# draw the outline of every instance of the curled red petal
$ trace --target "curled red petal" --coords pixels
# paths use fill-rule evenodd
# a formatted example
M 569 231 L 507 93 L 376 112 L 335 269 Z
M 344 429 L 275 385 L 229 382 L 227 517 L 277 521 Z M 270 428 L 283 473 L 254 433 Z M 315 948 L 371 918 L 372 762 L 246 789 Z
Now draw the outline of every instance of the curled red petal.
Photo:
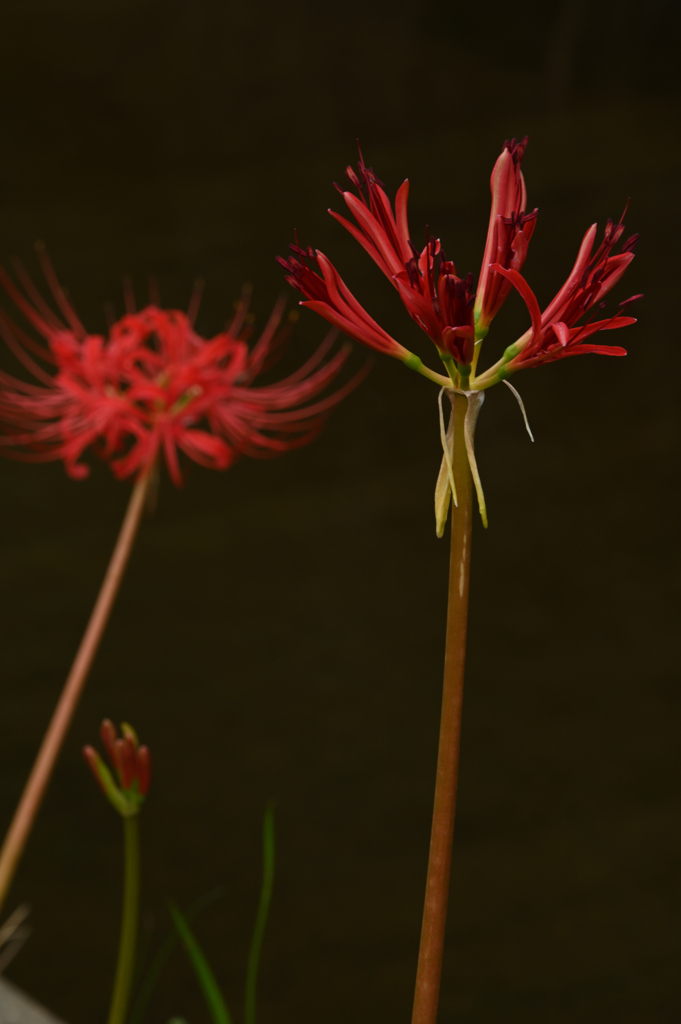
M 350 233 L 360 244 L 379 267 L 386 276 L 391 277 L 391 270 L 375 244 L 366 234 L 341 215 L 330 209 L 327 212 Z
M 301 302 L 301 305 L 312 309 L 320 314 L 329 322 L 351 337 L 367 346 L 391 355 L 398 355 L 401 348 L 397 342 L 381 330 L 372 330 L 369 326 L 343 316 L 327 303 L 315 301 Z
M 565 283 L 546 309 L 542 316 L 542 324 L 547 324 L 557 315 L 582 278 L 589 261 L 597 230 L 597 224 L 592 224 L 584 236 L 573 268 Z
M 588 344 L 585 345 L 580 344 L 572 346 L 567 352 L 566 355 L 589 354 L 594 354 L 614 356 L 619 357 L 627 355 L 627 350 L 620 346 Z
M 522 276 L 517 271 L 505 268 L 498 264 L 492 264 L 491 269 L 492 269 L 510 281 L 522 297 L 528 309 L 532 323 L 532 333 L 529 344 L 540 335 L 542 322 L 541 311 L 537 299 L 530 287 Z
M 408 259 L 410 255 L 409 245 L 410 237 L 407 214 L 407 205 L 409 190 L 409 180 L 406 178 L 396 193 L 395 202 L 395 218 L 397 231 L 401 246 L 404 262 Z

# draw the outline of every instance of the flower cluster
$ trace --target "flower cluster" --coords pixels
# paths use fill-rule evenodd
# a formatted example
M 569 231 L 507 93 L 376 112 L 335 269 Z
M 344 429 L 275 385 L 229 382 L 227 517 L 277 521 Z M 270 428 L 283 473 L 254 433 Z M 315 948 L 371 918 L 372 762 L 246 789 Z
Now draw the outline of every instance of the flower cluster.
M 611 355 L 626 355 L 623 347 L 587 343 L 587 339 L 599 331 L 610 330 L 636 323 L 635 318 L 618 314 L 602 320 L 590 320 L 577 324 L 583 315 L 593 308 L 603 308 L 601 301 L 621 277 L 633 258 L 637 235 L 632 236 L 621 245 L 618 253 L 612 253 L 625 231 L 622 221 L 615 225 L 608 219 L 602 244 L 592 253 L 597 231 L 596 225 L 591 226 L 584 237 L 573 269 L 565 284 L 543 312 L 529 286 L 517 271 L 497 264 L 492 265 L 492 269 L 514 285 L 526 303 L 532 322 L 530 330 L 517 342 L 506 350 L 503 364 L 497 372 L 498 380 L 522 367 L 534 366 L 564 357 L 588 353 Z M 636 295 L 620 303 L 620 310 L 642 296 Z
M 598 226 L 592 225 L 585 234 L 573 270 L 560 290 L 543 312 L 521 272 L 537 220 L 537 209 L 527 213 L 527 194 L 521 165 L 528 138 L 507 140 L 491 174 L 491 210 L 482 265 L 476 290 L 472 274 L 460 277 L 438 238 L 429 238 L 420 252 L 412 242 L 407 219 L 408 180 L 399 187 L 392 206 L 384 187 L 360 154 L 357 173 L 349 166 L 345 174 L 354 191 L 338 189 L 355 223 L 330 210 L 331 215 L 356 239 L 396 289 L 409 315 L 434 343 L 448 374 L 435 372 L 373 320 L 351 292 L 331 262 L 320 251 L 302 247 L 296 237 L 291 256 L 277 259 L 287 272 L 286 280 L 306 297 L 302 303 L 359 342 L 399 359 L 446 390 L 452 402 L 456 393 L 468 395 L 464 440 L 483 522 L 487 526 L 485 501 L 474 452 L 474 427 L 487 388 L 503 380 L 514 391 L 524 414 L 523 402 L 507 378 L 520 369 L 583 353 L 625 355 L 623 347 L 592 343 L 593 334 L 634 324 L 635 319 L 621 312 L 637 295 L 620 304 L 620 312 L 603 320 L 593 318 L 633 258 L 637 235 L 622 242 L 625 224 L 608 221 L 602 243 L 594 250 Z M 478 374 L 480 351 L 491 324 L 513 287 L 520 293 L 530 313 L 531 327 L 489 368 Z M 436 532 L 442 537 L 450 498 L 458 502 L 452 466 L 454 439 L 453 418 L 446 430 L 440 401 L 440 424 L 443 458 L 435 494 Z
M 318 433 L 329 410 L 355 385 L 356 379 L 325 398 L 310 402 L 335 379 L 348 355 L 347 345 L 331 355 L 334 337 L 330 335 L 308 362 L 287 378 L 264 386 L 252 386 L 256 376 L 271 363 L 288 330 L 283 321 L 283 302 L 278 302 L 257 342 L 249 348 L 248 301 L 242 300 L 230 325 L 208 341 L 195 332 L 192 315 L 151 305 L 112 324 L 107 336 L 87 333 L 58 283 L 49 262 L 43 257 L 46 275 L 65 322 L 58 318 L 22 269 L 18 269 L 23 292 L 1 267 L 0 282 L 18 309 L 47 344 L 39 344 L 4 313 L 0 313 L 0 333 L 38 384 L 0 373 L 0 414 L 5 432 L 0 441 L 7 454 L 35 461 L 62 459 L 70 476 L 82 479 L 90 470 L 80 461 L 87 448 L 94 448 L 120 478 L 145 473 L 162 453 L 174 483 L 181 484 L 180 451 L 201 465 L 216 469 L 227 469 L 239 455 L 270 456 L 307 443 Z M 52 375 L 32 355 L 57 368 Z
M 585 235 L 574 267 L 567 281 L 542 314 L 532 291 L 520 273 L 537 220 L 537 210 L 526 213 L 527 195 L 521 165 L 528 138 L 506 142 L 491 175 L 492 205 L 485 249 L 476 291 L 472 276 L 458 277 L 455 264 L 447 258 L 439 239 L 429 238 L 420 253 L 411 240 L 407 217 L 408 180 L 398 188 L 393 208 L 381 182 L 360 156 L 357 173 L 349 166 L 345 173 L 354 191 L 339 190 L 356 224 L 330 210 L 331 215 L 351 233 L 395 287 L 409 315 L 434 342 L 448 372 L 448 377 L 435 373 L 375 322 L 357 301 L 325 254 L 293 243 L 291 257 L 278 259 L 287 272 L 287 281 L 304 294 L 306 305 L 359 342 L 403 360 L 407 365 L 448 388 L 482 391 L 523 367 L 588 352 L 616 355 L 626 354 L 621 347 L 592 344 L 588 339 L 598 332 L 634 324 L 634 318 L 624 315 L 578 323 L 584 315 L 597 308 L 631 262 L 637 236 L 632 236 L 615 252 L 624 232 L 624 224 L 608 222 L 602 244 L 593 252 L 597 229 L 593 224 Z M 476 374 L 481 345 L 497 312 L 514 286 L 523 298 L 531 315 L 531 328 L 505 352 L 501 360 L 483 373 Z
M 140 745 L 134 729 L 127 722 L 121 725 L 122 737 L 118 737 L 116 728 L 110 720 L 105 719 L 100 726 L 100 736 L 115 774 L 117 781 L 96 750 L 91 746 L 84 747 L 83 754 L 97 782 L 109 801 L 121 816 L 130 817 L 138 814 L 149 788 L 150 780 L 150 756 L 148 748 Z

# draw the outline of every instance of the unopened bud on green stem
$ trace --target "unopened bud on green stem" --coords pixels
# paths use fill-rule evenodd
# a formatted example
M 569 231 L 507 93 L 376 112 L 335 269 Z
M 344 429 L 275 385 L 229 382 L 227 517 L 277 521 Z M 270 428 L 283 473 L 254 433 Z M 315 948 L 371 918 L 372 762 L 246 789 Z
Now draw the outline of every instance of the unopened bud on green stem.
M 150 756 L 148 748 L 140 745 L 134 729 L 126 723 L 121 726 L 122 737 L 118 737 L 116 728 L 110 720 L 105 719 L 100 729 L 100 735 L 113 769 L 113 773 L 94 748 L 88 745 L 83 749 L 84 756 L 98 784 L 115 810 L 123 817 L 130 817 L 138 814 L 149 788 L 150 778 Z

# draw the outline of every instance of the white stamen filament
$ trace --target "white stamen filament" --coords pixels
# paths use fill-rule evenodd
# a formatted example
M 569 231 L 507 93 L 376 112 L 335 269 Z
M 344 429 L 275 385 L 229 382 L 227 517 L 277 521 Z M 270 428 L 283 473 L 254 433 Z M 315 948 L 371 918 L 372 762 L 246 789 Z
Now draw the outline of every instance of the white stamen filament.
M 515 388 L 508 380 L 504 379 L 503 382 L 513 393 L 517 401 L 521 411 L 527 432 L 531 440 L 534 442 L 533 434 L 529 425 L 528 419 L 522 398 L 519 393 Z

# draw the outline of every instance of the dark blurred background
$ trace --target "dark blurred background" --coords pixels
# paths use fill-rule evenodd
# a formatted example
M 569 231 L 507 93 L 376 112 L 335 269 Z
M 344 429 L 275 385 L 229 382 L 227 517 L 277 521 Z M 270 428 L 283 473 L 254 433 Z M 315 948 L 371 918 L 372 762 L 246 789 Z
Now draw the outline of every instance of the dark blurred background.
M 537 441 L 530 444 L 510 392 L 494 388 L 480 417 L 478 451 L 490 509 L 490 529 L 476 531 L 459 813 L 440 1021 L 444 1022 L 672 1024 L 681 1017 L 678 969 L 681 881 L 679 770 L 678 239 L 680 77 L 678 7 L 669 0 L 464 5 L 460 3 L 227 3 L 214 0 L 5 0 L 0 15 L 0 253 L 21 256 L 37 274 L 32 243 L 43 238 L 84 322 L 102 331 L 106 300 L 121 308 L 121 278 L 129 272 L 143 302 L 149 273 L 157 274 L 164 304 L 185 308 L 197 274 L 208 282 L 198 328 L 207 335 L 221 328 L 244 281 L 255 282 L 253 308 L 262 324 L 283 284 L 274 256 L 285 251 L 293 232 L 327 252 L 377 319 L 435 366 L 433 354 L 372 262 L 326 213 L 359 136 L 367 159 L 392 192 L 409 175 L 411 233 L 420 244 L 427 223 L 462 271 L 478 272 L 487 226 L 490 172 L 505 137 L 531 134 L 524 167 L 531 202 L 541 213 L 525 270 L 543 305 L 564 281 L 587 225 L 618 216 L 631 195 L 628 226 L 642 235 L 638 256 L 611 304 L 642 291 L 638 325 L 620 333 L 628 359 L 578 358 L 517 377 Z M 181 492 L 163 480 L 156 515 L 145 522 L 110 626 L 8 905 L 31 902 L 33 933 L 8 975 L 71 1024 L 90 1024 L 106 1014 L 118 938 L 121 855 L 120 823 L 97 791 L 79 753 L 105 716 L 132 721 L 154 753 L 153 793 L 143 814 L 145 929 L 165 935 L 167 896 L 185 906 L 219 884 L 226 892 L 195 924 L 237 1021 L 260 878 L 262 809 L 269 798 L 276 803 L 278 861 L 272 914 L 262 962 L 259 1022 L 385 1024 L 409 1020 L 424 885 L 439 716 L 447 547 L 435 538 L 431 499 L 440 458 L 435 389 L 391 359 L 377 358 L 369 379 L 335 412 L 315 445 L 271 462 L 243 461 L 223 475 L 190 467 Z M 130 491 L 98 463 L 86 483 L 68 480 L 61 466 L 2 463 L 0 814 L 8 822 L 96 594 Z M 178 1012 L 195 1024 L 208 1019 L 189 967 L 178 952 L 164 977 L 147 1020 L 157 1024 Z M 514 296 L 499 317 L 486 345 L 490 361 L 526 326 L 526 312 Z M 304 310 L 282 369 L 299 364 L 324 335 L 323 323 Z

